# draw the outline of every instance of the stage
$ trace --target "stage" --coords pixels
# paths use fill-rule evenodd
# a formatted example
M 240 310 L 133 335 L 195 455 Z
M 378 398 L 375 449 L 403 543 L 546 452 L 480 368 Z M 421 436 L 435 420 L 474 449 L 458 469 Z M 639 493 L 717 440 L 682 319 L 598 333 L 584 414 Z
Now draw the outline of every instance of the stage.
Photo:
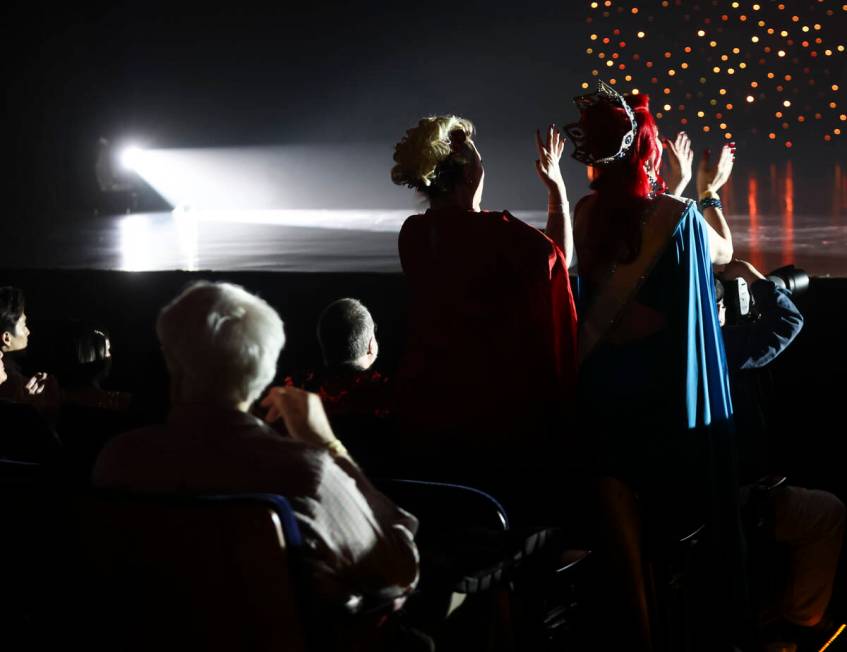
M 3 268 L 84 269 L 134 271 L 201 270 L 228 271 L 329 272 L 359 272 L 396 273 L 400 271 L 396 237 L 408 212 L 399 210 L 317 211 L 266 210 L 262 211 L 180 211 L 84 218 L 47 229 L 42 237 L 26 242 L 5 241 L 0 246 Z M 764 272 L 791 262 L 817 276 L 847 277 L 847 215 L 842 213 L 820 214 L 777 214 L 729 214 L 737 257 L 749 260 Z M 540 228 L 546 218 L 543 212 L 518 210 L 513 213 Z

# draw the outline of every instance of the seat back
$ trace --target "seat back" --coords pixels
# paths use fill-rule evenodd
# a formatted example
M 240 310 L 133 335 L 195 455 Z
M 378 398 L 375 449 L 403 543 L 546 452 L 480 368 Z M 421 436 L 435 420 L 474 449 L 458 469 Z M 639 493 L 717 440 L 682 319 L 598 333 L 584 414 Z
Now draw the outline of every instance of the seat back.
M 95 633 L 94 648 L 136 650 L 303 650 L 303 634 L 291 570 L 291 553 L 301 541 L 288 501 L 278 496 L 252 495 L 202 497 L 144 496 L 96 492 L 83 498 L 78 510 L 84 561 L 99 596 L 97 622 L 89 631 Z
M 427 523 L 435 523 L 439 529 L 450 528 L 484 528 L 496 531 L 505 531 L 509 529 L 509 520 L 505 508 L 495 497 L 477 488 L 457 484 L 408 479 L 387 479 L 375 481 L 379 489 L 400 506 L 414 514 L 420 519 L 421 526 L 420 536 L 427 537 Z

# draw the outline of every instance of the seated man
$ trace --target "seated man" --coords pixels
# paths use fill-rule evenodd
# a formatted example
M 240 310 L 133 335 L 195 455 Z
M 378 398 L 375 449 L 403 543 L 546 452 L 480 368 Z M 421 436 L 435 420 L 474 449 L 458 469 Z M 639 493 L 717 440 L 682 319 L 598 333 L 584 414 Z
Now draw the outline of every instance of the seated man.
M 19 402 L 26 402 L 34 405 L 40 409 L 54 410 L 58 405 L 58 386 L 54 378 L 42 372 L 36 374 L 28 378 L 23 375 L 15 362 L 7 359 L 6 364 L 7 381 L 0 391 L 0 397 Z M 24 351 L 28 346 L 30 333 L 25 312 L 25 299 L 23 291 L 13 286 L 0 287 L 0 351 L 6 354 Z
M 110 441 L 99 456 L 92 477 L 96 486 L 148 492 L 266 492 L 284 495 L 293 505 L 305 543 L 305 560 L 313 588 L 324 604 L 346 605 L 351 611 L 371 598 L 402 601 L 417 581 L 418 559 L 413 537 L 418 521 L 375 490 L 331 430 L 318 396 L 295 388 L 272 388 L 262 404 L 269 408 L 268 420 L 283 418 L 288 435 L 284 437 L 247 412 L 274 376 L 278 357 L 284 343 L 283 324 L 275 310 L 264 301 L 231 284 L 201 282 L 191 286 L 161 310 L 156 327 L 170 376 L 172 408 L 166 424 L 128 432 Z
M 818 627 L 821 641 L 825 641 L 829 633 L 825 617 L 831 596 L 845 528 L 845 506 L 836 496 L 828 492 L 783 485 L 767 493 L 768 504 L 761 507 L 772 516 L 768 536 L 789 549 L 788 583 L 780 600 L 779 617 L 796 628 L 792 635 L 814 639 Z M 803 327 L 803 317 L 792 301 L 789 292 L 778 287 L 747 262 L 735 259 L 727 265 L 721 276 L 725 280 L 743 278 L 749 288 L 757 313 L 756 317 L 725 325 L 722 284 L 717 282 L 718 305 L 731 381 L 734 407 L 742 451 L 752 447 L 751 441 L 764 434 L 766 427 L 758 413 L 760 406 L 752 373 L 764 367 L 784 351 Z M 761 450 L 741 457 L 746 466 L 760 466 Z M 762 474 L 759 469 L 746 479 L 754 480 Z
M 378 354 L 378 345 L 375 334 L 376 326 L 368 309 L 358 300 L 351 298 L 343 298 L 332 302 L 322 312 L 318 320 L 317 333 L 324 361 L 324 368 L 321 372 L 309 374 L 304 382 L 306 388 L 319 393 L 331 418 L 337 416 L 387 416 L 390 411 L 387 378 L 372 368 Z

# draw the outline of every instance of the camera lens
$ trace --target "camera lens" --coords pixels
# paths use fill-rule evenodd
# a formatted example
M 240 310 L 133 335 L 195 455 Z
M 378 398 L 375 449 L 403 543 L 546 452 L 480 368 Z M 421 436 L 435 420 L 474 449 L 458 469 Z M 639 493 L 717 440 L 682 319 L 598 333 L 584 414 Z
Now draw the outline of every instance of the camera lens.
M 793 295 L 804 293 L 808 289 L 810 280 L 808 275 L 804 270 L 797 268 L 793 265 L 789 265 L 780 268 L 769 273 L 766 278 L 774 283 L 778 287 L 785 289 Z

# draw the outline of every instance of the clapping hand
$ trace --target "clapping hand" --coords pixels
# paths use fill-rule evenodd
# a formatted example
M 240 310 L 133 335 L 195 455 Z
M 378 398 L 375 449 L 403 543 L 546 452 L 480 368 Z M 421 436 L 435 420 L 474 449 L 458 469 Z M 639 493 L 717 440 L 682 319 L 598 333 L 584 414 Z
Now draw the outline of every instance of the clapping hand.
M 697 178 L 697 189 L 700 196 L 709 191 L 716 192 L 724 185 L 729 178 L 733 169 L 735 154 L 735 143 L 729 143 L 721 148 L 720 154 L 716 163 L 712 163 L 710 149 L 705 151 L 698 167 Z
M 683 193 L 685 188 L 692 178 L 693 160 L 694 155 L 690 139 L 685 132 L 681 131 L 677 135 L 674 142 L 664 137 L 663 142 L 667 156 L 669 170 L 666 181 L 670 194 L 679 196 Z
M 556 126 L 552 125 L 547 129 L 546 140 L 542 140 L 541 132 L 536 130 L 536 145 L 539 157 L 535 162 L 537 172 L 541 180 L 547 188 L 549 193 L 558 193 L 558 200 L 563 202 L 566 198 L 566 191 L 559 164 L 566 140 Z

